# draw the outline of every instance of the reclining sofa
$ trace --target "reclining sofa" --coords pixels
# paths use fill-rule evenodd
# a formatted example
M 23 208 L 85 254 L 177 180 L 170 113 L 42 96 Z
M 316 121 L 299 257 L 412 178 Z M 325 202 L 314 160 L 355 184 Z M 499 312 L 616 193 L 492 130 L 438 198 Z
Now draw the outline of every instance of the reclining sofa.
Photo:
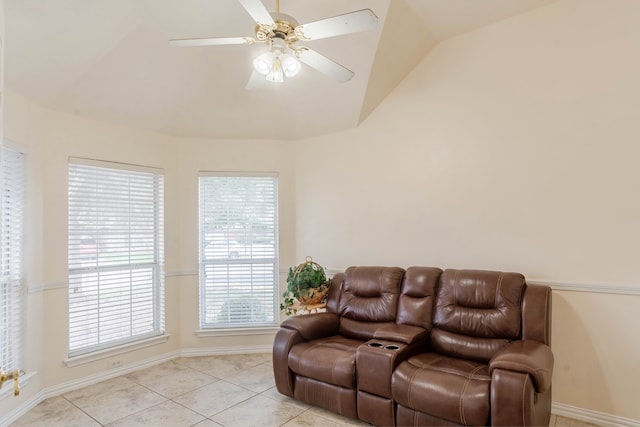
M 349 267 L 345 272 L 334 275 L 328 296 L 326 312 L 294 316 L 283 321 L 273 343 L 273 366 L 276 385 L 280 393 L 310 404 L 375 425 L 479 425 L 512 426 L 549 425 L 553 360 L 550 343 L 551 289 L 545 286 L 528 285 L 521 274 L 495 271 L 441 269 L 430 267 Z

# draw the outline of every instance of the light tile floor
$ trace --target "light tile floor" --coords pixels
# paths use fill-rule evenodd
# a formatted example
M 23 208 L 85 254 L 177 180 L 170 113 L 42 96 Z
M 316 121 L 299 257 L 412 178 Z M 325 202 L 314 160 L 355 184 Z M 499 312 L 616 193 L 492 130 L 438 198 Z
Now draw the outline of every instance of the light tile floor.
M 366 424 L 302 403 L 279 394 L 275 387 L 270 353 L 203 357 L 181 358 L 131 373 L 45 400 L 15 422 L 11 426 L 81 427 L 104 426 L 140 426 L 169 427 L 192 426 L 202 427 L 223 426 L 262 426 L 313 427 L 362 426 Z M 552 416 L 550 426 L 582 427 L 590 425 L 566 418 Z

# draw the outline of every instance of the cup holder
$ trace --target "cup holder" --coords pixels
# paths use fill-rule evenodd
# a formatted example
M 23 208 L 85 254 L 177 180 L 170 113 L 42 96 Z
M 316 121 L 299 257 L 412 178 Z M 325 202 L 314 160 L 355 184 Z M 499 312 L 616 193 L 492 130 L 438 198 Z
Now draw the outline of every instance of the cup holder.
M 386 345 L 382 343 L 378 342 L 371 342 L 366 345 L 370 347 L 384 349 L 393 351 L 398 350 L 401 348 L 397 345 L 390 344 Z

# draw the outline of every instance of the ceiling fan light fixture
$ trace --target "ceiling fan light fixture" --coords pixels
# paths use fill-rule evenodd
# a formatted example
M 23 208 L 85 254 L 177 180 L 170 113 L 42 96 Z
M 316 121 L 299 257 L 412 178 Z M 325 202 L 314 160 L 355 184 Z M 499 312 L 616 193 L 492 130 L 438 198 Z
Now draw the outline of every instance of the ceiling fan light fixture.
M 253 62 L 255 71 L 266 76 L 266 80 L 277 83 L 283 83 L 286 76 L 288 78 L 293 77 L 299 73 L 301 66 L 299 61 L 293 56 L 287 52 L 289 49 L 284 40 L 277 38 L 269 41 L 269 51 L 263 53 L 256 57 Z
M 265 52 L 254 59 L 254 69 L 259 73 L 263 75 L 268 75 L 271 70 L 273 66 L 273 55 L 271 51 Z
M 286 53 L 281 56 L 281 63 L 284 73 L 286 77 L 293 77 L 299 73 L 301 66 L 299 62 L 294 57 Z
M 267 75 L 265 80 L 276 83 L 284 83 L 284 73 L 280 59 L 277 55 L 274 56 L 273 65 L 269 73 Z

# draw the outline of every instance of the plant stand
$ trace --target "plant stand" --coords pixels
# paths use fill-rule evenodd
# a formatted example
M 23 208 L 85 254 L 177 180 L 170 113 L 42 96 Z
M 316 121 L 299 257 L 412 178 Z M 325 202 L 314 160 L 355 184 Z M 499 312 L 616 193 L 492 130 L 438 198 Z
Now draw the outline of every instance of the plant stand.
M 316 304 L 295 304 L 290 307 L 291 312 L 292 310 L 293 315 L 299 315 L 315 313 L 326 311 L 326 303 L 320 303 Z

